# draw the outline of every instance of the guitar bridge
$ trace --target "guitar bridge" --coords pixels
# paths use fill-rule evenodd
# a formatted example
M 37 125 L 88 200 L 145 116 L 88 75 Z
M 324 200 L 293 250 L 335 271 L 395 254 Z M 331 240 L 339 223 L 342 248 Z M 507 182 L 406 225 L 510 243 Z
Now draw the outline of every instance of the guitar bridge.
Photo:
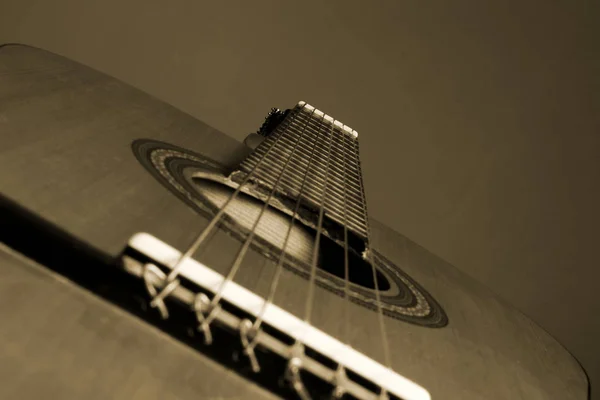
M 225 282 L 224 277 L 196 260 L 186 259 L 179 265 L 177 277 L 170 281 L 167 277 L 181 256 L 180 252 L 147 233 L 139 233 L 132 237 L 123 256 L 123 266 L 126 272 L 142 279 L 150 298 L 150 307 L 157 309 L 163 319 L 169 319 L 172 310 L 188 310 L 193 335 L 199 334 L 206 346 L 211 346 L 221 336 L 237 339 L 237 343 L 228 343 L 232 350 L 233 357 L 246 359 L 253 374 L 260 374 L 264 365 L 279 366 L 279 376 L 274 380 L 287 385 L 301 399 L 316 398 L 328 393 L 334 398 L 424 400 L 431 398 L 425 389 L 338 340 L 271 303 L 265 304 L 266 300 L 232 281 Z M 258 329 L 254 329 L 254 320 L 262 318 Z M 215 305 L 211 300 L 218 292 L 220 297 Z

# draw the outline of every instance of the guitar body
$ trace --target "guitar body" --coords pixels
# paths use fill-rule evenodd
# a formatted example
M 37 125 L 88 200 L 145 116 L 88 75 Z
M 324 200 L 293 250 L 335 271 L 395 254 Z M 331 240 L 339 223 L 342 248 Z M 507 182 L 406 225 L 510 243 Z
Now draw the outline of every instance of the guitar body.
M 110 77 L 51 53 L 25 46 L 9 45 L 0 48 L 0 192 L 2 199 L 0 238 L 6 243 L 0 250 L 0 398 L 108 398 L 121 399 L 274 398 L 278 395 L 240 372 L 235 361 L 221 363 L 217 350 L 199 350 L 140 317 L 138 311 L 123 310 L 112 297 L 110 264 L 120 257 L 130 238 L 137 232 L 147 232 L 180 251 L 186 248 L 210 221 L 211 207 L 189 196 L 175 184 L 161 178 L 159 167 L 152 171 L 151 150 L 180 151 L 179 158 L 198 170 L 212 171 L 217 176 L 237 167 L 253 150 L 188 115 Z M 588 381 L 578 362 L 547 333 L 471 278 L 377 221 L 370 221 L 372 248 L 392 286 L 400 288 L 390 298 L 384 319 L 392 369 L 427 389 L 433 399 L 587 399 Z M 368 307 L 370 290 L 349 304 L 334 290 L 336 279 L 320 271 L 314 294 L 313 325 L 380 362 L 385 362 L 376 310 Z M 273 272 L 271 252 L 267 246 L 253 246 L 234 281 L 265 297 Z M 301 268 L 284 267 L 274 302 L 293 314 L 303 314 L 309 281 Z M 218 230 L 203 253 L 204 264 L 225 275 L 240 242 L 235 226 Z M 432 310 L 427 317 L 412 316 L 401 300 L 404 287 Z

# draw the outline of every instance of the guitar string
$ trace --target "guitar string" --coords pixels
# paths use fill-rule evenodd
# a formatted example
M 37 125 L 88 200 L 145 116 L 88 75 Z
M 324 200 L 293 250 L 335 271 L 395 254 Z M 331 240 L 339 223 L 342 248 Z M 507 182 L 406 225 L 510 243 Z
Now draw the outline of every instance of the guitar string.
M 286 371 L 286 376 L 296 393 L 297 397 L 303 400 L 310 400 L 311 396 L 304 385 L 300 372 L 301 367 L 303 363 L 302 358 L 305 353 L 303 342 L 308 330 L 304 329 L 297 337 L 293 346 L 290 347 L 290 357 Z M 324 202 L 326 199 L 329 165 L 326 170 L 326 178 L 321 201 L 316 236 L 311 263 L 310 281 L 306 298 L 304 323 L 305 321 L 306 326 L 310 325 L 310 320 L 312 312 L 312 300 L 314 296 L 314 285 L 316 273 L 316 266 L 318 258 L 324 211 Z M 333 134 L 333 125 L 332 123 L 327 160 L 328 165 L 331 157 L 331 146 Z M 319 138 L 318 133 L 315 139 L 315 145 Z M 325 119 L 325 113 L 322 118 Z
M 308 324 L 310 324 L 312 313 L 316 272 L 318 260 L 320 241 L 323 228 L 324 209 L 327 198 L 327 187 L 329 179 L 329 166 L 331 158 L 331 149 L 332 145 L 334 124 L 332 124 L 331 127 L 327 157 L 327 163 L 325 175 L 325 182 L 322 193 L 320 205 L 317 229 L 316 237 L 314 245 L 311 263 L 310 279 L 305 307 L 305 314 L 304 321 Z
M 295 118 L 294 114 L 283 130 L 275 139 L 274 143 L 269 147 L 207 226 L 183 255 L 179 259 L 166 279 L 168 283 L 174 280 L 178 275 L 181 266 L 201 245 L 223 215 L 227 206 L 231 203 L 258 168 L 261 163 L 276 146 Z M 305 322 L 310 324 L 314 300 L 314 289 L 321 234 L 323 229 L 324 207 L 327 202 L 327 194 L 332 144 L 335 125 L 332 123 L 329 140 L 324 188 L 322 193 L 317 230 L 311 265 L 310 279 L 305 310 Z M 254 223 L 250 233 L 232 266 L 226 279 L 222 281 L 219 289 L 211 302 L 211 308 L 219 302 L 224 288 L 234 277 L 248 248 L 254 237 L 258 224 L 272 197 L 308 125 L 307 121 L 304 125 L 301 134 L 296 141 L 291 153 L 284 165 L 257 218 Z M 254 331 L 259 328 L 267 306 L 273 300 L 286 252 L 287 245 L 301 201 L 301 196 L 306 182 L 318 141 L 318 136 L 313 145 L 309 161 L 290 223 L 276 269 L 275 276 L 271 283 L 269 295 L 252 327 Z M 346 152 L 343 150 L 343 168 L 344 192 L 343 200 L 344 242 L 344 270 L 345 328 L 348 344 L 349 334 L 348 306 L 350 301 L 349 292 L 348 236 L 347 227 L 346 170 Z M 389 356 L 389 346 L 385 332 L 385 327 L 375 267 L 373 263 L 371 251 L 367 251 L 367 257 L 371 264 L 378 311 L 379 323 L 386 366 L 391 369 L 391 364 Z M 359 181 L 363 203 L 362 207 L 367 220 L 362 176 Z M 342 149 L 345 150 L 345 133 L 342 137 Z M 355 141 L 355 154 L 358 162 L 358 147 Z M 367 237 L 370 242 L 370 230 L 367 222 Z M 320 132 L 325 115 L 323 115 L 317 134 Z M 312 120 L 313 110 L 309 122 Z
M 206 239 L 224 214 L 227 207 L 237 196 L 243 187 L 250 179 L 266 157 L 277 144 L 288 126 L 292 123 L 296 116 L 295 113 L 290 119 L 285 128 L 279 133 L 272 144 L 267 149 L 231 195 L 224 204 L 214 216 L 205 228 L 196 238 L 183 254 L 180 256 L 165 279 L 165 284 L 162 290 L 155 297 L 155 299 L 162 299 L 168 291 L 170 286 L 175 280 L 179 274 L 183 264 L 190 259 Z
M 381 304 L 381 296 L 380 294 L 375 265 L 373 261 L 373 256 L 371 248 L 371 236 L 366 204 L 366 198 L 364 190 L 364 186 L 362 176 L 359 176 L 359 183 L 362 201 L 362 206 L 366 223 L 367 235 L 367 239 L 369 247 L 366 251 L 367 260 L 371 266 L 375 292 L 376 301 L 378 313 L 378 320 L 381 336 L 384 361 L 388 369 L 392 369 L 389 349 L 389 345 L 386 333 L 384 316 Z M 358 143 L 357 139 L 354 143 L 356 161 L 360 164 Z
M 222 281 L 211 303 L 211 307 L 214 308 L 221 298 L 226 285 L 233 280 L 239 269 L 244 257 L 256 234 L 256 229 L 264 213 L 269 206 L 270 200 L 276 191 L 280 181 L 284 175 L 290 161 L 293 157 L 298 144 L 304 135 L 304 133 L 308 124 L 305 124 L 301 133 L 297 138 L 294 146 L 290 154 L 287 158 L 273 185 L 267 198 L 264 202 L 259 214 L 253 224 L 252 228 L 245 241 L 242 247 L 239 251 L 234 262 L 231 267 L 225 280 Z
M 343 187 L 344 194 L 343 199 L 344 206 L 343 211 L 344 239 L 344 304 L 343 311 L 344 315 L 343 319 L 345 324 L 344 329 L 344 335 L 347 343 L 350 347 L 350 329 L 349 312 L 350 304 L 349 281 L 349 269 L 348 238 L 347 215 L 347 193 L 346 180 L 347 182 L 346 167 L 347 158 L 346 151 L 346 139 L 347 133 L 343 132 L 342 133 L 341 145 L 342 151 Z
M 280 253 L 275 270 L 274 276 L 271 282 L 267 299 L 263 304 L 252 327 L 252 331 L 255 332 L 260 328 L 267 308 L 273 301 L 276 291 L 281 273 L 283 269 L 283 264 L 285 259 L 288 242 L 294 225 L 294 221 L 298 213 L 308 176 L 309 171 L 312 163 L 316 148 L 316 141 L 314 141 L 308 162 L 297 197 L 295 207 L 284 240 L 281 253 Z M 320 131 L 324 119 L 323 117 L 319 123 L 318 131 Z M 314 109 L 311 113 L 311 118 L 315 111 Z

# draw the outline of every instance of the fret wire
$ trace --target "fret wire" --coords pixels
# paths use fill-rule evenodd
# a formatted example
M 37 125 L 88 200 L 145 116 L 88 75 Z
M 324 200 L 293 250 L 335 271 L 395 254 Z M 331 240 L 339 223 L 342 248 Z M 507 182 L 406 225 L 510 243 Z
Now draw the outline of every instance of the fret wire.
M 334 134 L 341 135 L 342 135 L 349 138 L 352 143 L 358 139 L 349 133 L 338 126 L 330 122 L 331 123 L 329 124 L 334 126 Z M 314 121 L 307 121 L 304 116 L 304 114 L 300 113 L 297 118 L 296 121 L 301 121 L 310 126 L 314 125 Z M 340 147 L 345 147 L 347 143 L 334 143 L 333 146 Z M 347 149 L 352 149 L 352 146 L 348 146 Z
M 360 206 L 353 202 L 353 211 L 355 212 L 350 218 L 354 221 L 360 226 L 364 225 L 366 220 L 361 210 Z M 270 175 L 261 175 L 254 173 L 258 178 L 270 184 L 274 184 L 274 178 Z M 319 201 L 315 198 L 318 193 L 316 189 L 306 188 L 304 191 L 315 196 L 313 196 L 306 199 L 310 200 L 315 203 Z M 333 200 L 327 200 L 335 205 L 340 206 L 341 202 Z M 283 188 L 289 189 L 290 187 L 284 182 L 280 183 L 280 185 Z M 334 214 L 338 216 L 341 215 L 334 210 L 329 210 L 329 214 Z M 361 233 L 366 233 L 365 228 L 361 229 Z M 263 161 L 264 164 L 269 164 L 269 161 Z M 291 176 L 288 175 L 289 180 Z M 296 177 L 292 178 L 296 180 Z
M 274 171 L 271 171 L 264 168 L 259 168 L 259 172 L 263 172 L 265 176 L 266 175 L 271 175 L 276 169 L 278 165 L 277 161 L 272 161 L 267 158 L 262 162 L 266 166 L 272 166 Z M 344 186 L 342 182 L 336 180 L 335 184 L 335 190 L 339 195 L 341 190 Z M 360 201 L 358 193 L 359 193 L 358 188 L 354 187 L 352 188 L 357 192 L 350 195 L 356 200 Z M 313 175 L 313 179 L 317 180 L 320 183 L 322 183 L 322 175 Z M 296 178 L 297 181 L 297 176 L 290 174 L 285 177 L 288 178 Z M 297 171 L 296 169 L 291 171 Z M 257 174 L 256 176 L 262 176 Z M 347 184 L 348 187 L 348 181 Z
M 355 211 L 357 212 L 353 215 L 352 219 L 356 221 L 357 226 L 353 226 L 354 230 L 359 232 L 364 235 L 366 232 L 363 225 L 367 222 L 364 218 L 364 215 L 360 215 L 360 211 L 354 207 Z M 341 217 L 340 213 L 333 209 L 328 211 L 331 215 L 332 219 L 340 221 Z M 258 177 L 265 181 L 269 184 L 269 181 L 273 182 L 269 175 L 273 171 L 262 171 L 267 173 Z M 315 203 L 318 203 L 318 199 L 314 196 L 310 200 Z M 312 189 L 307 191 L 314 195 L 315 193 Z M 338 201 L 336 205 L 339 207 L 342 204 Z M 288 175 L 288 178 L 292 177 L 294 175 Z M 289 189 L 290 188 L 288 185 L 284 185 Z M 276 169 L 277 165 L 272 168 Z M 265 164 L 269 164 L 268 160 Z M 293 189 L 297 189 L 295 188 L 291 185 Z M 322 180 L 321 182 L 320 182 L 322 187 Z M 355 207 L 357 205 L 353 203 Z
M 307 135 L 306 140 L 308 142 L 319 140 L 318 139 L 316 135 L 313 135 L 309 138 Z M 359 171 L 355 169 L 351 169 L 353 170 L 350 170 L 352 176 L 356 178 L 358 177 Z M 294 127 L 290 127 L 285 131 L 297 134 L 297 129 Z M 304 141 L 300 143 L 300 145 L 303 150 L 307 150 L 304 147 L 305 143 Z M 320 148 L 322 152 L 325 152 L 325 150 L 322 146 L 318 144 L 318 148 Z M 283 136 L 282 139 L 287 140 L 289 140 L 288 136 Z M 334 165 L 335 169 L 339 171 L 339 167 L 338 167 Z M 349 149 L 345 149 L 342 151 L 350 151 Z M 356 163 L 356 160 L 352 160 L 355 161 Z
M 363 216 L 359 205 L 352 203 L 352 213 L 350 217 L 359 224 L 363 225 L 365 222 L 364 214 Z M 313 202 L 317 202 L 314 195 L 319 192 L 316 192 L 317 188 L 313 189 L 304 189 L 309 194 L 314 196 L 305 197 L 306 199 Z M 290 191 L 297 191 L 297 187 L 290 187 L 284 182 L 280 184 L 281 187 Z M 338 206 L 342 204 L 340 201 L 328 200 L 327 204 Z M 266 183 L 273 184 L 272 177 L 261 177 L 261 179 L 265 181 L 270 181 Z M 333 209 L 328 211 L 328 213 L 339 215 L 341 215 Z
M 294 131 L 293 133 L 297 135 L 298 134 L 297 130 L 301 127 L 307 125 L 312 129 L 308 129 L 306 138 L 313 142 L 313 139 L 320 135 L 316 134 L 316 129 L 312 123 L 305 124 L 301 124 L 295 123 L 286 127 L 286 131 Z M 352 152 L 352 146 L 343 146 L 335 144 L 333 148 L 338 149 L 343 149 L 346 153 L 351 160 L 354 156 Z M 339 136 L 347 136 L 349 135 L 339 132 L 335 132 L 334 135 Z M 317 144 L 318 148 L 325 146 L 322 144 Z M 352 139 L 353 142 L 357 139 Z
M 347 156 L 351 159 L 352 157 L 351 153 L 351 148 L 344 146 L 334 145 L 332 147 L 332 151 L 339 152 L 346 152 Z M 317 135 L 313 130 L 309 130 L 308 135 L 304 138 L 307 140 L 313 140 Z M 286 129 L 289 131 L 293 131 L 297 130 L 297 125 L 291 125 Z M 345 135 L 341 133 L 333 133 L 334 138 L 344 137 Z M 317 148 L 326 149 L 326 146 L 323 144 L 319 144 Z
M 297 177 L 288 177 L 287 181 L 283 181 L 280 185 L 286 195 L 290 197 L 295 197 L 298 192 L 298 185 L 293 182 L 290 185 L 290 181 L 297 181 Z M 365 219 L 362 213 L 361 205 L 357 202 L 351 201 L 349 204 L 349 211 L 360 221 L 364 223 Z M 314 195 L 316 190 L 317 191 L 324 186 L 320 184 L 318 185 L 312 185 L 304 197 L 313 202 L 317 201 Z M 273 177 L 258 177 L 266 183 L 270 185 L 273 183 Z M 331 200 L 328 204 L 339 206 L 342 204 L 340 200 Z
M 357 180 L 360 172 L 355 166 L 352 170 L 349 169 L 347 177 L 352 181 Z M 331 170 L 337 174 L 335 175 L 342 176 L 343 172 L 339 166 L 336 163 Z M 331 156 L 333 160 L 337 163 L 341 163 L 341 157 L 332 154 Z M 323 167 L 325 163 L 324 157 L 320 157 L 317 160 Z M 283 143 L 287 145 L 287 141 L 290 139 L 284 138 Z M 304 152 L 304 143 L 301 143 L 302 152 Z M 312 140 L 317 140 L 316 138 Z M 319 150 L 324 151 L 325 150 Z
M 307 148 L 310 142 L 304 143 L 299 144 L 299 149 L 300 153 L 307 157 L 309 153 Z M 357 180 L 360 171 L 355 167 L 354 167 L 352 172 L 348 174 L 348 178 L 352 178 L 352 180 Z M 282 142 L 281 140 L 283 146 L 289 146 L 289 142 L 293 139 L 286 137 L 282 137 Z M 341 169 L 336 165 L 334 169 L 337 175 L 342 175 Z M 317 160 L 321 166 L 324 166 L 324 162 L 323 157 L 318 157 Z M 341 157 L 335 156 L 333 158 L 336 162 L 340 162 Z M 262 153 L 262 149 L 260 147 L 256 149 L 258 154 Z M 284 147 L 280 152 L 286 152 Z M 318 140 L 317 138 L 313 140 Z M 320 154 L 317 155 L 320 156 Z
M 307 132 L 300 144 L 303 146 L 308 146 L 308 148 L 303 149 L 308 153 L 310 153 L 310 149 L 312 149 L 312 144 L 321 136 L 311 132 Z M 302 126 L 289 126 L 282 137 L 288 139 L 294 138 L 298 136 L 300 131 L 302 130 Z M 355 162 L 357 161 L 348 154 L 352 150 L 349 148 L 339 148 L 332 149 L 332 153 L 334 152 L 337 154 L 346 153 L 347 158 Z M 316 149 L 319 150 L 323 154 L 327 153 L 327 148 L 318 142 Z M 266 139 L 267 144 L 272 138 L 270 137 Z M 352 173 L 356 175 L 356 170 L 352 169 Z
M 365 226 L 365 221 L 362 215 L 358 213 L 355 207 L 353 207 L 353 212 L 349 213 L 348 217 L 351 221 L 361 232 L 365 233 L 364 224 Z M 327 215 L 333 219 L 337 219 L 341 217 L 341 213 L 335 207 L 339 208 L 340 203 L 333 203 L 328 201 L 326 204 L 327 211 Z M 305 192 L 313 197 L 303 195 L 303 199 L 309 203 L 318 203 L 318 201 L 315 201 L 314 196 L 317 192 L 314 190 L 310 190 L 310 194 L 305 188 Z
M 348 198 L 358 203 L 362 202 L 359 189 L 349 184 L 349 182 L 344 182 L 340 180 L 336 180 L 332 185 L 335 192 L 341 195 L 344 186 L 347 186 L 349 191 L 353 191 L 349 194 Z M 277 170 L 279 163 L 275 160 L 267 160 L 264 164 L 265 168 L 261 168 L 258 175 L 256 175 L 258 178 L 272 176 Z M 288 175 L 287 173 L 284 181 L 289 182 L 291 186 L 296 186 L 297 188 L 300 180 L 299 171 L 302 170 L 303 165 L 294 164 Z M 322 174 L 311 175 L 313 179 L 312 186 L 324 185 L 324 180 Z M 241 170 L 247 171 L 247 166 Z
M 309 152 L 305 150 L 305 145 L 303 144 L 299 144 L 300 151 L 298 152 L 307 157 L 308 153 Z M 282 137 L 281 142 L 285 145 L 287 145 L 290 139 L 286 138 L 287 137 Z M 264 151 L 260 147 L 255 150 L 257 156 L 263 153 Z M 354 178 L 351 180 L 356 181 L 358 178 L 358 173 L 354 172 L 356 173 L 351 174 L 351 178 Z M 340 172 L 338 167 L 336 167 L 335 170 L 336 176 L 339 176 L 341 171 Z M 317 160 L 320 166 L 324 167 L 324 163 L 320 160 Z M 249 159 L 253 159 L 252 154 Z M 336 160 L 337 162 L 337 158 L 336 156 Z
M 307 155 L 307 151 L 303 151 L 305 150 L 304 144 L 299 144 L 301 154 L 306 156 Z M 352 180 L 356 181 L 358 178 L 358 170 L 355 170 L 351 175 Z M 284 145 L 288 145 L 290 139 L 286 137 L 282 137 L 281 141 Z M 336 176 L 341 176 L 341 170 L 336 166 L 335 170 Z M 259 148 L 256 149 L 257 155 L 264 153 L 263 152 L 263 150 Z M 324 167 L 323 162 L 322 160 L 317 160 L 320 165 Z M 333 158 L 337 161 L 339 161 L 338 157 Z
M 347 180 L 354 188 L 358 190 L 359 188 L 358 184 L 357 183 L 352 181 L 353 180 Z M 263 154 L 262 150 L 257 149 L 256 152 L 257 152 L 256 156 L 259 156 Z M 270 154 L 268 158 L 266 159 L 273 158 L 281 158 L 276 155 Z M 249 158 L 247 163 L 256 162 L 254 157 Z M 342 181 L 342 178 L 336 171 L 334 177 L 340 178 L 338 179 Z M 322 162 L 318 162 L 319 166 L 323 166 Z M 305 155 L 305 153 L 302 154 Z
M 256 158 L 264 153 L 263 149 L 258 148 L 255 150 L 256 154 L 255 156 L 250 155 L 246 162 L 250 162 L 255 161 L 256 163 Z M 360 186 L 356 183 L 358 179 L 358 175 L 353 175 L 351 180 L 347 180 L 357 189 Z M 324 163 L 320 160 L 315 160 L 320 167 L 324 167 Z M 335 176 L 341 179 L 341 173 L 336 170 L 334 172 Z M 300 150 L 299 153 L 303 156 L 307 157 L 307 152 Z M 285 138 L 281 139 L 285 146 L 289 140 Z M 278 156 L 270 153 L 269 158 L 273 158 Z M 303 148 L 304 146 L 300 145 L 299 147 Z M 337 161 L 337 156 L 336 159 Z
M 334 180 L 335 187 L 341 190 L 341 188 L 351 186 L 357 192 L 360 190 L 357 184 L 347 180 L 347 178 L 344 183 L 344 178 L 336 173 L 334 176 L 339 179 Z M 270 157 L 266 157 L 263 161 L 268 161 L 268 164 L 272 165 L 276 171 L 279 163 L 276 161 L 283 161 L 283 156 L 276 154 L 270 154 Z M 247 168 L 258 162 L 252 159 L 251 159 L 245 162 Z M 321 181 L 322 173 L 318 173 L 313 176 Z M 256 153 L 257 151 L 256 157 L 260 156 L 263 152 L 257 148 Z M 360 199 L 356 193 L 352 193 L 352 197 L 355 197 L 356 200 L 360 201 Z M 295 166 L 298 165 L 301 161 L 296 162 L 296 159 L 291 163 Z M 262 170 L 268 173 L 270 172 L 263 167 Z M 276 159 L 272 162 L 271 159 Z
M 332 153 L 346 153 L 347 156 L 349 156 L 350 148 L 337 146 L 338 147 L 332 147 Z M 305 136 L 304 142 L 311 142 L 315 140 L 318 136 L 313 132 L 309 131 L 308 135 Z M 324 153 L 327 152 L 327 147 L 322 144 L 318 144 L 317 147 L 318 150 Z M 297 126 L 291 126 L 286 130 L 297 135 Z M 340 134 L 335 135 L 334 133 L 334 137 L 344 136 Z
M 336 152 L 340 153 L 342 152 L 346 153 L 347 157 L 352 160 L 353 154 L 349 153 L 353 150 L 347 146 L 333 145 L 332 148 L 332 152 Z M 305 140 L 309 141 L 313 141 L 318 135 L 311 129 L 305 137 Z M 286 129 L 297 135 L 298 126 L 296 125 L 291 125 Z M 334 133 L 334 138 L 344 137 L 348 135 L 342 133 Z M 326 151 L 326 147 L 322 144 L 318 144 L 317 147 L 318 149 L 322 149 L 322 151 Z

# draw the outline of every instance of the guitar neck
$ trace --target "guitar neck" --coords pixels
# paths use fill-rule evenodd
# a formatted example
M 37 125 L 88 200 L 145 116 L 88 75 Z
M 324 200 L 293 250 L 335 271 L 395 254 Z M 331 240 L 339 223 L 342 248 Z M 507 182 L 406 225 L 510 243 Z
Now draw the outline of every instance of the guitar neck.
M 275 188 L 278 192 L 295 201 L 299 199 L 305 207 L 317 210 L 322 206 L 325 215 L 340 226 L 344 226 L 364 242 L 368 241 L 368 220 L 359 159 L 358 138 L 356 131 L 309 105 L 301 101 L 289 112 L 285 118 L 274 130 L 241 164 L 239 168 L 244 174 L 249 174 L 254 169 L 252 180 L 270 189 Z M 284 167 L 289 158 L 289 166 Z M 290 157 L 294 152 L 297 157 Z

